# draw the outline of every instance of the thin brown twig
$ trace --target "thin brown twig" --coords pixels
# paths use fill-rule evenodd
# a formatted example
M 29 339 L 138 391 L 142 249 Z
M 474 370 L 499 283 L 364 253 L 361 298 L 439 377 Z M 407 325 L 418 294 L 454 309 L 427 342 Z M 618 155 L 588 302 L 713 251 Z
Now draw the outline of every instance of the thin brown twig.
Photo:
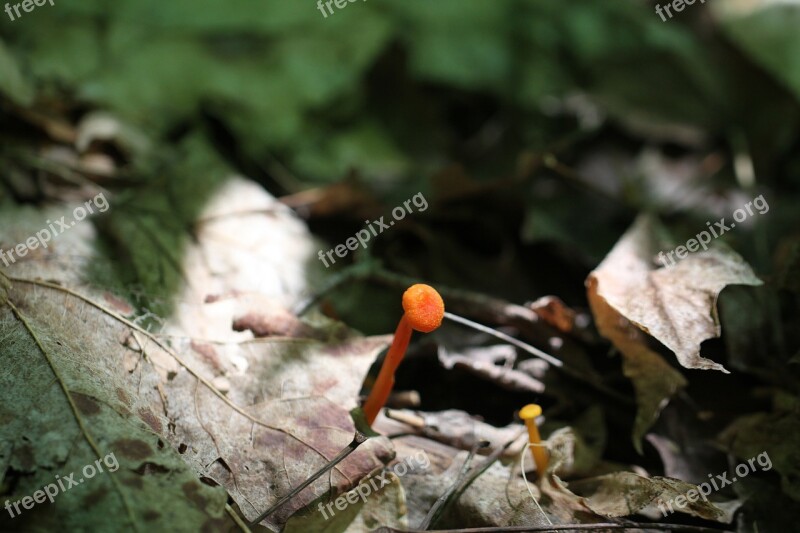
M 491 533 L 510 532 L 515 533 L 564 531 L 609 530 L 621 530 L 646 529 L 665 531 L 681 531 L 695 533 L 734 533 L 733 531 L 699 526 L 677 524 L 637 523 L 620 524 L 616 523 L 597 523 L 593 524 L 558 525 L 536 526 L 485 527 L 438 530 L 427 532 L 421 530 L 403 529 L 388 527 L 377 528 L 374 533 Z
M 247 524 L 246 524 L 235 510 L 231 506 L 231 505 L 226 503 L 225 509 L 229 514 L 242 532 L 245 533 L 251 533 L 251 531 Z
M 479 441 L 474 444 L 468 454 L 454 482 L 436 501 L 418 527 L 421 530 L 425 531 L 433 524 L 435 524 L 438 519 L 452 500 L 453 495 L 460 484 L 466 478 L 474 456 L 478 449 L 488 446 L 488 441 Z

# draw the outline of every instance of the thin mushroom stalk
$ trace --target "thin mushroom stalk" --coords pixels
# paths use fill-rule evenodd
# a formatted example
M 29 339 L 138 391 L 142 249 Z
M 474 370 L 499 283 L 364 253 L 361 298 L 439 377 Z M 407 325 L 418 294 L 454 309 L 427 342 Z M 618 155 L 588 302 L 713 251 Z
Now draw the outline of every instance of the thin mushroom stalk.
M 519 416 L 524 422 L 528 431 L 530 448 L 536 467 L 538 477 L 543 477 L 547 469 L 548 463 L 548 456 L 547 451 L 542 444 L 540 436 L 536 422 L 536 418 L 542 414 L 542 410 L 540 406 L 536 404 L 529 404 L 520 409 Z
M 428 333 L 433 331 L 440 326 L 444 315 L 444 303 L 438 292 L 433 288 L 424 284 L 415 284 L 406 290 L 402 299 L 404 314 L 401 318 L 396 330 L 393 340 L 374 385 L 364 405 L 363 409 L 367 423 L 372 425 L 381 409 L 385 404 L 392 390 L 395 379 L 395 373 L 403 358 L 410 342 L 413 331 Z

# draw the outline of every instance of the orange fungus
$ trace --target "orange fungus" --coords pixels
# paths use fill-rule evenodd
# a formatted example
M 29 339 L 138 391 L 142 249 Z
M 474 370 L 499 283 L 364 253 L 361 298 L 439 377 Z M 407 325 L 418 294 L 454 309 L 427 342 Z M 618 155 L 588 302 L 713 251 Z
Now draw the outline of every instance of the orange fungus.
M 375 383 L 363 407 L 364 413 L 368 424 L 372 425 L 378 414 L 388 398 L 394 385 L 394 375 L 404 356 L 412 335 L 412 330 L 428 333 L 438 328 L 441 324 L 444 314 L 444 303 L 438 292 L 430 286 L 423 284 L 415 284 L 405 291 L 402 299 L 402 303 L 405 313 L 401 318 L 393 339 Z
M 406 290 L 402 299 L 402 304 L 410 324 L 413 329 L 421 332 L 428 333 L 438 328 L 441 324 L 444 314 L 444 303 L 440 295 L 433 287 L 423 284 L 415 284 Z

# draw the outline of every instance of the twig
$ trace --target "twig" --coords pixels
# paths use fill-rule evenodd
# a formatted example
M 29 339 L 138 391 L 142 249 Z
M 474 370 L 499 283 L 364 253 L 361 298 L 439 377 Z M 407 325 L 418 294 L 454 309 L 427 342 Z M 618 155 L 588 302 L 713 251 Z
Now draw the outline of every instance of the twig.
M 466 458 L 455 481 L 436 501 L 418 527 L 421 530 L 427 530 L 431 524 L 435 523 L 444 511 L 448 504 L 452 501 L 452 497 L 460 483 L 462 483 L 468 472 L 473 458 L 478 449 L 488 446 L 489 441 L 479 441 L 473 445 Z
M 431 531 L 430 533 L 492 533 L 513 532 L 517 533 L 592 530 L 622 530 L 645 529 L 668 531 L 682 531 L 696 533 L 736 533 L 730 530 L 724 530 L 706 527 L 677 524 L 639 523 L 620 524 L 616 523 L 596 523 L 592 524 L 558 525 L 538 526 L 479 527 L 475 528 L 463 528 Z M 377 533 L 424 533 L 419 530 L 401 529 L 389 527 L 382 527 L 373 531 Z
M 225 509 L 229 514 L 242 532 L 245 533 L 252 533 L 249 527 L 235 511 L 231 506 L 231 505 L 226 503 Z
M 493 452 L 464 479 L 458 486 L 454 492 L 452 499 L 452 501 L 457 500 L 460 496 L 473 481 L 484 472 L 515 442 L 523 435 L 527 433 L 524 429 L 502 446 Z

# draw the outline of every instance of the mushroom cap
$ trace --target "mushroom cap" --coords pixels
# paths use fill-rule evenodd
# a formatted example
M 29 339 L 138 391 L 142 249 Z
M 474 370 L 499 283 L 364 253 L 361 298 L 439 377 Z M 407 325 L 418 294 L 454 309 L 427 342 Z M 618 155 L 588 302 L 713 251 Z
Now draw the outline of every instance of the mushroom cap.
M 423 284 L 415 284 L 407 289 L 403 295 L 402 300 L 402 304 L 407 319 L 414 330 L 426 333 L 428 333 L 438 328 L 441 324 L 444 314 L 444 304 L 443 300 L 439 294 L 433 287 Z
M 521 409 L 519 413 L 520 419 L 525 420 L 534 419 L 542 414 L 542 409 L 540 405 L 534 404 L 528 404 Z

